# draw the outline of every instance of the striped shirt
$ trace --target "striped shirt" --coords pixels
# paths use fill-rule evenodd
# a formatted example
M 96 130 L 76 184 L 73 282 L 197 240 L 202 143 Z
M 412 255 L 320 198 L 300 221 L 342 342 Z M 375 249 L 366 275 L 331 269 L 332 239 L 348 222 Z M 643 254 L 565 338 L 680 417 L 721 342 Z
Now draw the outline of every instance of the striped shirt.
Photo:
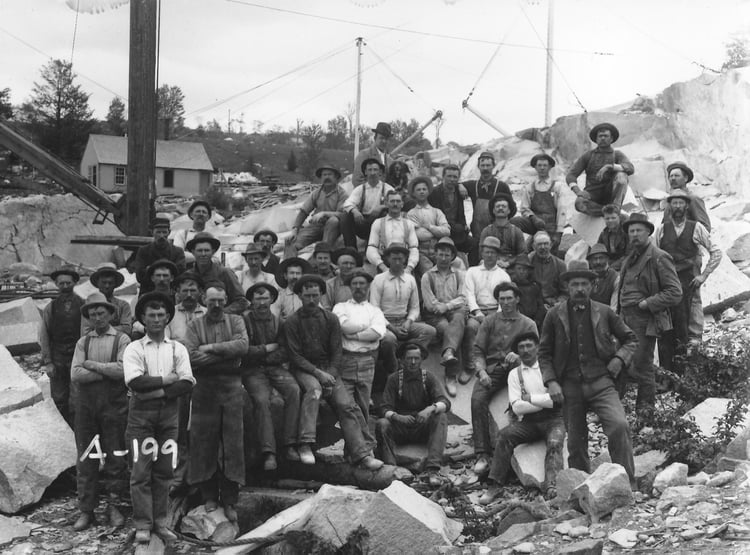
M 71 366 L 71 381 L 78 383 L 87 383 L 104 380 L 105 376 L 98 372 L 86 369 L 83 365 L 87 360 L 98 363 L 101 369 L 111 374 L 123 373 L 123 358 L 124 352 L 131 340 L 125 335 L 119 333 L 110 325 L 107 330 L 100 335 L 96 331 L 92 331 L 79 339 L 76 346 Z M 118 341 L 115 361 L 111 360 L 115 341 Z M 88 336 L 88 350 L 86 347 Z

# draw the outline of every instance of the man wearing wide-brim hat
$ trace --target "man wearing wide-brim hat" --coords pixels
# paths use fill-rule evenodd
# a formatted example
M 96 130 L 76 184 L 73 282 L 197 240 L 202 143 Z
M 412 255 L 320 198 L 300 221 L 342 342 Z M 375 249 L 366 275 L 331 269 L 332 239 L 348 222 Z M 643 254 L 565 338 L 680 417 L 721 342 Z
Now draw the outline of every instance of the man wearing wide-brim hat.
M 331 257 L 333 262 L 338 268 L 338 274 L 326 281 L 326 292 L 321 301 L 321 306 L 330 310 L 338 303 L 345 302 L 352 298 L 352 294 L 350 289 L 346 282 L 347 278 L 358 268 L 362 267 L 362 256 L 354 247 L 344 247 L 333 252 Z
M 506 268 L 513 257 L 526 251 L 526 247 L 523 234 L 519 228 L 511 223 L 511 218 L 517 213 L 517 207 L 512 195 L 501 193 L 491 199 L 489 203 L 490 210 L 493 216 L 493 221 L 482 230 L 480 236 L 480 244 L 488 237 L 496 237 L 500 242 L 501 248 L 498 263 L 501 267 Z
M 511 191 L 506 183 L 492 176 L 495 165 L 494 155 L 487 150 L 479 154 L 477 163 L 480 173 L 479 180 L 471 180 L 463 183 L 471 200 L 473 207 L 471 230 L 474 237 L 478 238 L 484 228 L 494 220 L 490 200 L 500 193 L 511 195 Z
M 519 205 L 519 214 L 510 220 L 526 234 L 533 235 L 538 231 L 547 231 L 553 239 L 553 249 L 556 249 L 567 221 L 567 215 L 566 204 L 563 199 L 567 187 L 563 181 L 554 178 L 549 174 L 556 164 L 555 159 L 546 153 L 538 153 L 531 158 L 530 165 L 536 172 L 536 178 L 525 184 L 522 189 Z
M 262 265 L 263 259 L 266 254 L 262 247 L 258 243 L 250 242 L 247 246 L 243 256 L 248 269 L 236 271 L 236 275 L 240 284 L 242 290 L 246 291 L 253 285 L 257 283 L 268 283 L 278 288 L 274 274 L 262 270 Z
M 278 269 L 280 262 L 280 258 L 273 253 L 273 249 L 278 241 L 278 237 L 276 233 L 269 229 L 264 229 L 255 233 L 253 237 L 253 242 L 259 244 L 262 248 L 265 254 L 261 267 L 264 272 L 270 273 L 275 275 Z
M 667 178 L 671 194 L 679 190 L 689 195 L 690 199 L 687 209 L 687 219 L 701 223 L 710 232 L 712 228 L 709 215 L 708 214 L 703 199 L 691 193 L 687 188 L 687 184 L 693 180 L 694 176 L 693 170 L 683 162 L 675 162 L 668 165 L 666 170 Z M 667 222 L 670 216 L 671 208 L 667 201 L 665 208 L 664 215 L 662 223 Z
M 710 233 L 703 224 L 690 219 L 687 212 L 694 198 L 683 189 L 672 189 L 667 199 L 667 204 L 670 209 L 670 213 L 665 222 L 658 226 L 654 234 L 654 242 L 663 250 L 671 255 L 682 287 L 682 300 L 671 308 L 673 330 L 671 337 L 668 333 L 659 340 L 660 365 L 670 370 L 677 370 L 674 364 L 674 356 L 685 356 L 689 347 L 695 348 L 701 344 L 703 327 L 703 309 L 700 294 L 701 287 L 721 261 L 722 253 L 718 246 L 711 240 Z M 709 253 L 709 260 L 703 270 L 701 247 Z
M 354 171 L 352 183 L 356 186 L 362 184 L 366 179 L 365 171 L 362 167 L 362 163 L 368 159 L 374 159 L 380 162 L 383 168 L 383 173 L 388 168 L 393 161 L 392 156 L 386 152 L 389 140 L 393 136 L 390 124 L 383 122 L 378 122 L 375 128 L 371 129 L 373 136 L 373 144 L 369 147 L 359 152 L 354 162 Z
M 619 273 L 609 266 L 611 256 L 606 247 L 602 243 L 598 243 L 589 248 L 586 258 L 592 270 L 597 276 L 593 283 L 591 295 L 592 300 L 605 304 L 616 310 L 616 304 L 617 298 L 616 293 L 619 287 Z
M 214 233 L 217 226 L 211 220 L 213 212 L 209 203 L 206 200 L 198 199 L 191 203 L 187 211 L 187 215 L 192 222 L 191 227 L 171 232 L 172 245 L 185 249 L 188 241 L 194 237 L 197 233 L 205 231 Z M 186 261 L 188 265 L 192 264 L 194 260 L 191 254 L 185 251 Z
M 348 193 L 338 183 L 341 178 L 341 172 L 335 167 L 329 164 L 323 164 L 317 169 L 315 174 L 321 183 L 320 187 L 313 191 L 304 202 L 297 215 L 289 237 L 286 243 L 293 246 L 296 252 L 317 241 L 322 241 L 333 246 L 341 233 L 340 223 L 344 213 L 343 209 Z M 307 219 L 307 225 L 303 226 Z
M 294 287 L 297 281 L 304 275 L 312 274 L 312 267 L 308 261 L 298 257 L 291 257 L 283 260 L 278 268 L 276 276 L 276 281 L 280 288 L 279 297 L 273 307 L 274 313 L 278 315 L 282 323 L 302 306 L 302 302 L 294 291 Z
M 368 240 L 373 222 L 387 211 L 387 194 L 395 189 L 383 180 L 384 167 L 380 159 L 370 157 L 365 159 L 361 164 L 362 171 L 365 175 L 365 180 L 354 188 L 345 203 L 343 209 L 345 213 L 341 227 L 344 242 L 346 246 L 357 247 L 357 237 Z
M 116 309 L 111 325 L 117 330 L 122 332 L 129 336 L 132 334 L 133 314 L 130 304 L 124 300 L 114 296 L 114 290 L 124 283 L 124 277 L 117 269 L 114 263 L 102 263 L 97 266 L 94 272 L 90 277 L 90 283 L 96 287 Z M 81 334 L 87 333 L 94 328 L 83 315 L 82 317 L 81 324 Z
M 408 190 L 417 204 L 407 212 L 407 218 L 414 222 L 419 246 L 419 262 L 417 268 L 418 274 L 423 274 L 435 265 L 435 243 L 442 238 L 450 238 L 451 229 L 445 214 L 439 209 L 431 205 L 428 199 L 434 188 L 431 178 L 422 176 L 414 179 L 409 183 Z
M 97 436 L 106 458 L 109 479 L 128 480 L 127 463 L 124 457 L 115 455 L 113 451 L 125 451 L 125 431 L 127 423 L 128 397 L 123 375 L 123 355 L 131 338 L 115 329 L 110 324 L 117 308 L 101 293 L 97 292 L 89 296 L 81 309 L 81 314 L 92 323 L 93 329 L 78 340 L 71 365 L 71 381 L 77 385 L 75 405 L 75 432 L 78 457 L 76 465 L 78 504 L 81 514 L 72 527 L 77 531 L 87 528 L 95 522 L 94 511 L 98 503 L 97 495 L 100 461 L 83 455 Z M 126 520 L 114 504 L 110 501 L 107 511 L 110 526 L 122 526 Z
M 651 419 L 655 403 L 656 388 L 653 358 L 656 339 L 664 332 L 672 329 L 670 309 L 679 303 L 682 297 L 682 288 L 671 256 L 654 245 L 650 238 L 655 228 L 645 214 L 633 213 L 622 225 L 628 235 L 630 252 L 623 261 L 620 273 L 620 281 L 618 291 L 618 312 L 637 336 L 638 345 L 629 374 L 638 382 L 636 410 L 641 422 L 647 425 Z M 620 384 L 623 394 L 626 383 L 622 379 Z
M 146 277 L 152 282 L 155 291 L 168 295 L 172 295 L 172 281 L 179 273 L 176 265 L 168 259 L 160 259 L 151 264 L 147 269 Z
M 597 144 L 596 148 L 585 153 L 574 163 L 566 176 L 566 181 L 577 196 L 575 207 L 577 211 L 596 217 L 601 217 L 601 209 L 604 205 L 613 204 L 620 210 L 627 190 L 628 177 L 634 173 L 634 166 L 623 152 L 613 149 L 611 145 L 619 139 L 619 131 L 615 126 L 609 123 L 600 123 L 591 129 L 589 135 L 591 141 Z M 583 190 L 578 186 L 577 181 L 579 176 L 586 172 L 586 182 Z
M 568 466 L 590 473 L 587 414 L 589 410 L 597 414 L 608 438 L 608 448 L 612 462 L 621 465 L 629 476 L 631 487 L 635 487 L 635 473 L 629 425 L 615 385 L 634 358 L 638 342 L 635 334 L 609 306 L 590 300 L 592 284 L 596 277 L 586 261 L 572 260 L 563 277 L 568 283 L 570 296 L 567 301 L 559 303 L 550 309 L 543 323 L 539 351 L 539 365 L 544 383 L 555 407 L 562 406 L 568 437 Z
M 323 241 L 319 241 L 315 246 L 312 254 L 311 259 L 314 268 L 314 272 L 319 275 L 325 280 L 335 277 L 336 267 L 332 262 L 332 257 L 334 250 L 332 245 Z
M 185 251 L 180 247 L 173 245 L 169 240 L 171 221 L 166 217 L 155 217 L 150 224 L 153 238 L 152 242 L 139 248 L 135 256 L 135 270 L 136 278 L 140 286 L 140 292 L 145 293 L 153 290 L 153 285 L 147 277 L 147 268 L 154 262 L 161 259 L 168 259 L 176 265 L 179 273 L 185 272 L 186 266 Z

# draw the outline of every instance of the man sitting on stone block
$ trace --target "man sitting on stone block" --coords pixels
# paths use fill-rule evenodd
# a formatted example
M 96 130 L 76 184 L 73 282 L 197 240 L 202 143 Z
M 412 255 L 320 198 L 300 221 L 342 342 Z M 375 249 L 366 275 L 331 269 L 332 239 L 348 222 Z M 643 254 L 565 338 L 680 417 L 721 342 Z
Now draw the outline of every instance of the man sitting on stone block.
M 396 465 L 395 445 L 413 442 L 427 443 L 428 452 L 424 468 L 428 474 L 429 485 L 438 488 L 441 484 L 439 472 L 447 437 L 447 412 L 450 408 L 450 403 L 440 382 L 434 375 L 422 367 L 422 361 L 427 358 L 427 349 L 416 343 L 408 343 L 401 347 L 399 354 L 403 362 L 402 367 L 387 379 L 381 409 L 383 416 L 377 423 L 376 432 L 382 460 L 387 464 Z
M 479 499 L 480 504 L 489 504 L 502 494 L 502 490 L 511 469 L 511 461 L 515 447 L 524 443 L 531 443 L 545 438 L 547 450 L 545 458 L 545 481 L 542 488 L 546 498 L 550 499 L 556 495 L 555 486 L 557 473 L 563 468 L 562 452 L 565 430 L 561 406 L 555 406 L 544 385 L 537 358 L 539 345 L 539 338 L 537 334 L 529 332 L 517 336 L 512 350 L 519 355 L 521 362 L 519 366 L 511 370 L 508 377 L 508 394 L 510 407 L 516 419 L 500 431 L 495 444 L 488 482 L 490 486 L 486 493 Z

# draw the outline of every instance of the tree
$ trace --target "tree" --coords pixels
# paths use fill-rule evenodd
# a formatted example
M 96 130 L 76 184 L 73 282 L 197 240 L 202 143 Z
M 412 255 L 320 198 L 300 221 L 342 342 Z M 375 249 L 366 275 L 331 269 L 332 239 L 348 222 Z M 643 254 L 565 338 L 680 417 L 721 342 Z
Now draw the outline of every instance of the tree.
M 346 147 L 348 143 L 347 120 L 345 116 L 339 115 L 328 121 L 327 126 L 328 130 L 326 142 L 327 142 L 329 148 L 342 149 Z
M 179 86 L 171 86 L 164 83 L 157 91 L 157 118 L 164 121 L 170 137 L 176 132 L 184 128 L 184 95 Z
M 127 120 L 125 114 L 125 103 L 118 97 L 114 97 L 110 103 L 106 119 L 107 129 L 111 135 L 122 136 L 127 132 Z
M 41 69 L 41 82 L 35 82 L 30 100 L 21 106 L 21 116 L 29 125 L 31 131 L 44 147 L 70 163 L 78 163 L 82 154 L 94 121 L 92 117 L 93 112 L 88 103 L 90 95 L 75 83 L 76 76 L 70 63 L 57 59 L 51 61 Z
M 315 123 L 301 128 L 301 139 L 303 143 L 302 168 L 304 175 L 311 179 L 319 163 L 323 148 L 326 138 L 325 133 L 319 124 Z
M 393 135 L 391 141 L 394 146 L 400 144 L 417 131 L 422 125 L 413 118 L 408 123 L 401 120 L 395 120 L 390 122 Z M 427 150 L 432 148 L 430 141 L 425 138 L 421 131 L 415 138 L 410 141 L 404 150 L 413 153 L 422 150 Z
M 222 133 L 222 129 L 218 121 L 214 118 L 206 124 L 205 129 L 205 133 L 209 136 L 218 136 Z
M 726 60 L 722 66 L 722 71 L 731 69 L 744 67 L 750 65 L 750 43 L 746 37 L 736 37 L 726 44 Z
M 289 157 L 288 157 L 286 166 L 288 171 L 293 172 L 297 171 L 296 170 L 298 165 L 297 161 L 296 156 L 293 150 L 290 150 L 290 152 Z
M 7 119 L 13 119 L 13 110 L 10 99 L 10 88 L 6 88 L 1 90 L 0 91 L 0 117 Z

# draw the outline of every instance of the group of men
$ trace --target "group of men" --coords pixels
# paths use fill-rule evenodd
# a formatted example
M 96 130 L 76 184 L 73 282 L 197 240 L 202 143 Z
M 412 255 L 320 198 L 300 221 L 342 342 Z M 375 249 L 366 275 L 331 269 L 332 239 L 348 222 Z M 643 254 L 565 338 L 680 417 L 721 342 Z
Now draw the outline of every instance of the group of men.
M 545 494 L 555 495 L 555 475 L 562 465 L 562 443 L 567 431 L 570 467 L 589 470 L 587 410 L 596 411 L 608 438 L 611 457 L 634 479 L 630 433 L 621 400 L 628 377 L 638 383 L 637 412 L 646 423 L 655 401 L 654 343 L 659 336 L 671 361 L 700 340 L 702 325 L 699 289 L 722 255 L 711 243 L 703 204 L 683 188 L 694 174 L 681 162 L 669 166 L 670 191 L 663 223 L 657 228 L 643 214 L 619 214 L 632 164 L 610 145 L 619 135 L 612 124 L 597 125 L 589 135 L 598 146 L 578 160 L 566 178 L 577 196 L 573 209 L 606 218 L 601 244 L 591 246 L 586 260 L 565 264 L 556 256 L 565 216 L 564 184 L 549 177 L 556 160 L 543 153 L 531 158 L 538 177 L 521 192 L 520 212 L 507 185 L 493 177 L 494 158 L 490 152 L 479 155 L 479 179 L 459 185 L 460 167 L 446 165 L 440 186 L 422 176 L 395 187 L 386 183 L 388 124 L 375 127 L 375 145 L 362 155 L 352 194 L 340 187 L 341 171 L 325 164 L 315 173 L 322 183 L 301 207 L 287 244 L 298 250 L 315 243 L 310 261 L 294 255 L 282 260 L 272 252 L 279 237 L 269 229 L 256 233 L 245 251 L 245 268 L 234 273 L 220 262 L 221 241 L 206 230 L 213 211 L 206 201 L 195 201 L 188 212 L 194 226 L 170 239 L 170 220 L 155 218 L 152 242 L 137 251 L 134 269 L 141 291 L 133 306 L 113 295 L 125 278 L 112 264 L 101 264 L 89 279 L 98 291 L 83 300 L 72 291 L 81 276 L 67 267 L 51 274 L 61 294 L 44 310 L 43 356 L 56 404 L 76 433 L 80 531 L 93 524 L 99 484 L 105 475 L 126 476 L 125 453 L 130 453 L 130 487 L 137 541 L 148 542 L 152 532 L 172 540 L 166 525 L 168 493 L 190 485 L 198 489 L 209 512 L 221 508 L 235 521 L 238 492 L 246 477 L 244 411 L 248 394 L 263 471 L 275 471 L 283 461 L 313 465 L 320 401 L 325 398 L 338 419 L 350 463 L 373 471 L 397 462 L 395 446 L 417 440 L 427 442 L 426 479 L 437 487 L 452 397 L 472 380 L 471 409 L 477 476 L 490 482 L 481 502 L 489 503 L 503 492 L 514 446 L 540 438 L 547 440 Z M 490 400 L 507 385 L 514 422 L 495 439 L 490 437 Z M 422 365 L 432 342 L 438 341 L 445 380 L 439 379 Z M 271 392 L 276 389 L 284 403 L 281 430 L 273 430 Z M 462 209 L 467 195 L 475 213 L 469 227 Z M 112 525 L 125 520 L 112 503 L 107 510 Z M 93 444 L 107 453 L 102 465 L 91 455 Z M 708 264 L 702 270 L 700 247 L 710 252 Z M 578 189 L 575 178 L 585 170 L 586 187 Z M 371 411 L 381 417 L 370 425 Z

